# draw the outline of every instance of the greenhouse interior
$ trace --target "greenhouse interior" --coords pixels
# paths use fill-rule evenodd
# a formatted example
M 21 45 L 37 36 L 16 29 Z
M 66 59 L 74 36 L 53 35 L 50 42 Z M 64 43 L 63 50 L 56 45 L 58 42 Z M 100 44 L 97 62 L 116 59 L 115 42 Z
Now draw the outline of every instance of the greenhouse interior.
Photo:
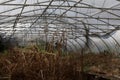
M 0 0 L 0 80 L 120 80 L 120 0 Z

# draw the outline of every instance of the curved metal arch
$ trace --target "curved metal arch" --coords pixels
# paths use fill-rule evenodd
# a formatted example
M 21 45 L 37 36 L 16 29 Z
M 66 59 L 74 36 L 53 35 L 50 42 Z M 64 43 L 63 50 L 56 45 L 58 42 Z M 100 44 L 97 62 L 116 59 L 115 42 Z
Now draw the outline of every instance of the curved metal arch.
M 117 40 L 113 37 L 112 36 L 111 34 L 110 36 L 118 45 L 120 48 L 120 45 Z M 105 31 L 100 30 L 103 32 Z M 92 26 L 93 26 L 93 25 L 92 24 Z M 106 32 L 106 34 L 107 34 L 107 33 Z
M 81 44 L 75 39 L 75 40 L 81 47 L 81 48 L 85 48 L 81 46 Z M 90 46 L 87 46 L 90 51 L 91 52 L 92 52 L 90 48 Z M 79 40 L 82 40 L 85 44 L 86 42 L 85 41 L 79 38 Z
M 95 18 L 91 16 L 87 15 L 83 13 L 77 12 L 78 11 L 69 10 L 69 11 L 81 14 L 84 16 L 87 16 L 92 18 L 93 19 L 98 20 L 105 23 L 106 24 L 114 27 L 116 27 L 102 20 L 99 19 L 101 18 Z M 59 8 L 59 9 L 66 10 L 68 9 L 63 8 Z M 55 8 L 48 8 L 51 9 L 57 9 Z
M 105 44 L 109 51 L 111 49 L 109 47 L 104 40 L 102 40 L 103 39 L 99 37 L 99 40 L 100 38 L 104 44 Z M 112 37 L 118 45 L 120 44 L 116 41 L 116 39 L 110 35 L 110 37 Z M 94 28 L 95 28 L 95 27 L 94 26 Z M 100 51 L 100 50 L 99 49 L 99 51 Z
M 104 21 L 99 18 L 95 18 L 92 16 L 79 12 L 71 10 L 69 11 L 74 12 L 84 15 L 82 16 L 87 16 L 92 18 L 93 19 L 98 20 L 108 25 L 115 27 L 115 26 L 112 25 Z M 64 9 L 63 7 L 62 9 Z M 66 8 L 65 10 L 67 10 Z
M 95 42 L 91 39 L 89 38 L 92 42 L 91 43 L 93 42 L 94 44 L 97 48 L 100 53 L 101 51 L 100 49 Z M 91 49 L 91 51 L 92 51 L 92 50 Z
M 69 40 L 69 41 L 76 50 L 77 48 L 77 47 L 73 42 Z M 73 50 L 73 51 L 75 50 L 71 47 Z M 67 41 L 68 41 L 68 40 L 67 39 Z
M 81 14 L 80 12 L 74 11 L 73 10 L 69 10 L 73 12 Z M 23 13 L 23 14 L 28 12 L 29 13 L 29 12 L 33 12 L 33 11 L 28 11 Z M 63 10 L 67 10 L 68 9 L 58 8 Z M 49 8 L 49 9 L 56 9 L 56 8 Z M 98 18 L 93 18 L 93 19 L 97 19 L 98 20 Z M 82 13 L 82 15 L 86 15 Z M 40 9 L 37 9 L 37 10 L 40 10 Z M 108 24 L 108 23 L 105 23 Z M 43 8 L 44 9 L 44 8 Z M 41 9 L 42 10 L 42 9 Z M 34 10 L 35 11 L 35 10 Z M 89 16 L 89 15 L 88 15 Z M 110 25 L 111 25 L 111 24 Z M 113 26 L 113 25 L 112 26 Z
M 111 24 L 107 23 L 105 24 L 109 24 L 109 25 Z M 90 6 L 89 4 L 88 6 Z M 59 7 L 58 9 L 60 9 Z M 76 13 L 78 13 L 77 11 Z M 85 15 L 84 13 L 83 15 Z M 73 2 L 73 1 L 72 0 L 72 2 Z M 66 10 L 67 10 L 67 9 L 66 8 Z M 95 19 L 96 19 L 96 18 L 95 17 Z M 98 19 L 97 18 L 97 20 L 98 20 Z M 112 26 L 113 26 L 113 25 L 112 24 Z
M 58 9 L 59 9 L 59 8 L 58 7 Z M 77 12 L 76 11 L 76 13 L 77 13 Z
M 115 41 L 120 47 L 120 44 L 117 42 L 115 38 L 110 35 Z M 93 25 L 92 24 L 92 26 L 93 26 Z M 113 27 L 114 27 L 114 26 L 113 25 Z
M 101 30 L 99 28 L 95 27 L 94 28 Z M 77 21 L 81 21 L 80 20 L 73 19 L 75 20 Z M 69 19 L 72 19 L 73 20 L 72 18 Z M 93 26 L 92 24 L 91 26 Z M 64 22 L 63 21 L 63 23 L 64 23 Z M 89 25 L 90 25 L 90 24 L 89 23 Z
M 99 47 L 96 45 L 96 43 L 93 41 L 94 44 L 94 43 L 100 53 L 100 50 Z M 76 48 L 76 46 L 71 41 L 72 45 Z M 64 21 L 56 20 L 62 22 Z M 69 25 L 73 25 L 73 24 L 69 24 Z M 79 39 L 83 41 L 82 39 Z M 91 41 L 92 41 L 92 38 Z M 78 44 L 81 45 L 81 44 Z M 85 41 L 84 42 L 85 43 Z M 48 19 L 48 18 L 47 18 Z M 51 18 L 50 19 L 51 19 Z M 75 25 L 74 25 L 75 26 Z M 78 43 L 78 42 L 77 43 Z M 90 48 L 89 48 L 90 49 Z M 91 50 L 90 50 L 91 51 Z
M 108 11 L 109 10 L 103 10 L 99 9 L 102 11 L 101 13 L 105 11 L 108 13 L 113 15 L 117 17 L 120 17 L 120 16 L 117 15 Z M 80 3 L 86 5 L 89 7 L 95 8 L 95 7 L 89 4 L 84 3 Z M 109 25 L 112 26 L 111 24 L 107 23 L 105 21 L 103 22 Z M 98 19 L 100 19 L 99 17 Z M 104 9 L 104 8 L 103 7 L 103 9 Z M 99 14 L 99 13 L 98 12 L 98 14 Z M 113 27 L 114 27 L 114 26 L 113 25 Z
M 89 38 L 90 41 L 92 41 L 91 44 L 93 42 L 98 50 L 100 52 L 101 52 L 99 47 L 97 45 L 93 40 Z M 91 46 L 87 46 L 90 51 L 91 52 L 92 52 L 91 48 L 89 47 Z M 79 40 L 83 41 L 85 44 L 85 41 L 79 38 Z M 78 42 L 76 42 L 80 45 L 82 45 Z M 83 48 L 82 46 L 81 48 Z M 76 40 L 75 39 L 75 41 L 76 41 Z M 72 42 L 72 44 L 73 44 L 73 43 Z
M 1 12 L 0 13 L 0 14 L 8 12 L 22 8 L 22 6 L 15 8 Z M 45 1 L 43 2 L 35 3 L 33 4 L 38 4 L 52 2 L 50 1 Z M 23 13 L 31 12 L 39 10 L 40 9 L 35 9 L 37 10 L 34 10 L 30 11 L 32 10 L 24 12 Z M 43 10 L 46 8 L 42 9 Z M 18 15 L 17 13 L 16 15 Z M 65 2 L 65 1 L 64 0 L 64 2 Z M 63 3 L 62 2 L 62 4 L 63 4 Z
M 99 37 L 100 39 L 100 41 L 101 39 L 103 43 L 104 43 L 108 50 L 110 50 L 110 48 L 109 47 L 103 39 Z
M 72 12 L 79 13 L 75 11 L 74 11 Z M 60 9 L 59 7 L 58 9 Z M 80 12 L 79 14 L 81 14 Z M 85 15 L 84 13 L 83 15 Z M 98 18 L 97 20 L 99 20 Z M 106 24 L 108 24 L 107 22 Z M 111 25 L 110 23 L 109 25 Z M 50 9 L 50 8 L 49 7 L 49 9 Z M 62 9 L 62 8 L 61 7 L 61 9 Z M 66 8 L 66 10 L 67 10 L 67 9 Z M 70 11 L 71 11 L 71 10 L 70 9 Z M 88 16 L 89 16 L 89 15 L 88 14 Z M 93 17 L 93 19 L 94 19 L 94 18 Z M 95 17 L 95 19 L 96 19 L 96 18 Z M 112 24 L 112 26 L 113 26 L 113 25 Z
M 97 19 L 93 17 L 82 13 L 75 11 L 74 11 L 70 9 L 69 11 L 72 11 L 78 13 L 85 15 L 94 19 Z M 114 26 L 104 21 L 99 19 L 98 17 L 97 20 L 98 20 L 105 23 L 114 27 Z M 66 10 L 68 10 L 67 8 Z M 60 8 L 59 7 L 59 9 L 60 9 Z M 62 9 L 62 8 L 61 7 L 61 9 Z
M 70 19 L 72 19 L 71 17 Z M 75 19 L 74 18 L 74 20 L 75 20 Z M 79 21 L 80 21 L 80 20 L 79 19 Z M 96 27 L 96 29 L 97 29 L 97 28 Z
M 22 13 L 22 14 L 32 12 L 40 10 L 44 10 L 46 8 L 40 8 L 42 9 L 30 10 Z M 15 10 L 23 7 L 19 7 L 19 8 L 12 9 Z M 57 8 L 61 6 L 62 6 L 63 2 L 62 4 L 57 7 Z M 55 9 L 57 10 L 58 9 L 54 8 Z M 20 14 L 15 14 L 18 15 Z M 6 19 L 5 17 L 4 19 Z M 50 2 L 50 1 L 49 0 L 49 2 Z M 38 4 L 38 3 L 37 2 L 37 4 Z M 54 11 L 55 11 L 56 10 L 54 10 Z M 2 20 L 3 20 L 3 19 L 2 18 Z
M 0 13 L 0 14 L 4 13 L 15 10 L 23 7 L 21 6 L 19 7 L 18 7 L 11 9 L 1 12 Z M 35 5 L 43 3 L 48 3 L 52 1 L 49 0 L 48 1 L 44 1 L 37 3 L 39 2 L 35 3 L 33 4 Z M 75 4 L 76 1 L 69 0 L 68 2 L 74 2 Z M 58 0 L 54 1 L 54 2 L 58 2 L 56 1 Z M 64 0 L 63 2 L 65 2 Z
M 104 10 L 104 11 L 100 9 L 100 10 L 104 12 L 106 11 L 108 13 L 113 15 L 117 17 L 120 17 L 120 16 L 110 12 L 108 10 Z M 94 6 L 84 3 L 80 3 L 86 5 L 89 7 L 96 8 Z M 102 13 L 103 12 L 101 12 L 101 13 Z M 99 13 L 98 12 L 98 14 L 99 14 Z

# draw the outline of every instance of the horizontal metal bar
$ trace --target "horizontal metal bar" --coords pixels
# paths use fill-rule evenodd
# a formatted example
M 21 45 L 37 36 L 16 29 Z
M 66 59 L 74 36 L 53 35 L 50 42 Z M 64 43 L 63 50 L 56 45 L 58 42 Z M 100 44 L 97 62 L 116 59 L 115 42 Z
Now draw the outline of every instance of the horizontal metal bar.
M 66 7 L 70 8 L 68 7 L 78 8 L 82 8 L 95 9 L 108 10 L 120 10 L 120 9 L 116 8 L 107 8 L 95 7 L 82 6 L 74 6 L 68 5 L 70 6 L 63 5 L 59 7 Z M 26 5 L 22 4 L 0 4 L 0 6 L 24 6 L 22 5 L 27 6 L 49 6 L 49 5 L 37 4 L 24 4 Z M 58 7 L 60 5 L 50 5 L 52 7 Z
M 94 18 L 86 17 L 74 16 L 63 16 L 60 18 L 83 18 L 88 19 L 92 19 Z M 40 14 L 36 14 L 34 15 L 21 15 L 20 18 L 24 18 L 33 17 L 40 17 Z M 99 17 L 93 17 L 97 19 L 101 19 L 114 20 L 120 20 L 120 18 L 111 18 Z M 17 15 L 0 15 L 0 17 L 17 17 Z M 49 15 L 51 16 L 44 15 L 44 17 L 51 17 L 56 18 L 58 16 L 56 15 Z
M 57 24 L 59 24 L 57 25 L 64 24 L 62 25 L 67 27 L 66 24 L 76 24 L 76 26 L 79 25 L 84 25 L 81 23 L 77 22 L 63 23 L 57 22 L 49 23 L 49 22 L 46 24 L 54 24 L 52 25 Z M 99 27 L 104 26 L 108 27 L 106 26 L 110 27 L 109 26 L 108 24 L 104 24 L 94 23 L 84 23 L 87 25 L 95 25 Z M 9 25 L 7 26 L 8 25 L 2 26 L 0 26 L 0 28 L 12 28 L 8 26 L 10 25 L 8 24 L 13 24 L 15 22 L 0 22 L 0 25 L 2 23 L 6 24 L 5 23 Z M 23 24 L 23 26 L 24 26 L 25 23 L 28 24 L 33 22 L 29 21 L 27 22 L 17 22 L 20 24 L 24 23 Z M 120 26 L 120 24 L 110 24 L 113 26 Z M 27 27 L 22 27 L 22 26 L 18 27 L 15 28 L 25 28 Z M 36 22 L 36 25 L 40 25 L 40 23 L 38 22 Z M 43 21 L 42 24 L 45 24 Z M 57 27 L 57 26 L 56 25 L 56 27 Z

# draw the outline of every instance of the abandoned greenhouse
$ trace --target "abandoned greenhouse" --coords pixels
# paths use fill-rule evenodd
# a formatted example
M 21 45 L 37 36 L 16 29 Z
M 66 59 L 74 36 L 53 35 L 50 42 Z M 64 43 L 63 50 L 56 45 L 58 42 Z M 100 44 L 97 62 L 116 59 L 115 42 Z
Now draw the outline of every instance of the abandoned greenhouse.
M 0 0 L 0 80 L 120 80 L 120 0 Z

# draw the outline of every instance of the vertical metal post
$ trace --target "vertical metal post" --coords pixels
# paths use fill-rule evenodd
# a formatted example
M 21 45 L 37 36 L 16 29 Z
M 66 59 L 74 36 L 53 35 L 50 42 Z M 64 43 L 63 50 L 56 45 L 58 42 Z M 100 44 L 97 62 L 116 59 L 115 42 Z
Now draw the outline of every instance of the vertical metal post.
M 83 25 L 85 29 L 85 34 L 86 32 L 85 36 L 86 40 L 85 46 L 81 51 L 81 80 L 84 80 L 84 57 L 85 49 L 86 51 L 89 47 L 89 30 L 86 26 L 84 22 L 82 22 Z

